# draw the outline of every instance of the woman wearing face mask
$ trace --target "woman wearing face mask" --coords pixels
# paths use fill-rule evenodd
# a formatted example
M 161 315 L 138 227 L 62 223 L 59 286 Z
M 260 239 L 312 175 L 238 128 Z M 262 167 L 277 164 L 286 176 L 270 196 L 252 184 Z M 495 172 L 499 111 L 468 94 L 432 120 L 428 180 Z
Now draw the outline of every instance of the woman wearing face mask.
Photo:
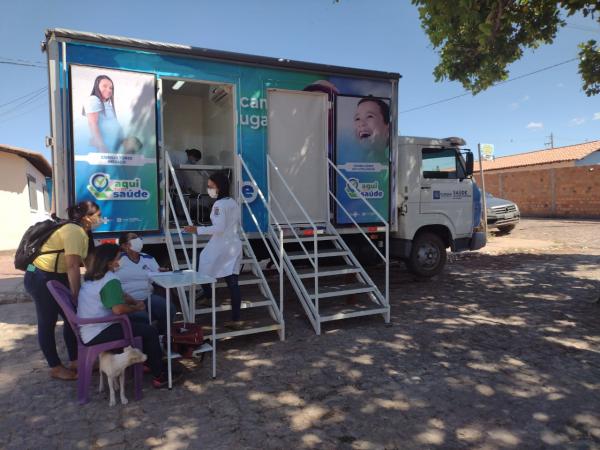
M 215 173 L 210 176 L 208 182 L 208 193 L 211 198 L 217 199 L 212 208 L 210 216 L 212 226 L 186 226 L 184 232 L 211 235 L 209 242 L 200 254 L 198 271 L 201 273 L 216 278 L 224 278 L 230 291 L 231 297 L 231 321 L 224 324 L 229 328 L 238 329 L 242 327 L 243 323 L 240 318 L 241 297 L 238 282 L 238 278 L 242 256 L 242 244 L 239 238 L 240 216 L 239 205 L 229 195 L 229 178 L 223 173 Z M 203 288 L 205 297 L 210 291 L 210 286 L 206 284 Z
M 37 315 L 38 335 L 39 344 L 50 368 L 50 377 L 66 380 L 73 380 L 77 378 L 76 368 L 77 354 L 77 345 L 76 338 L 60 307 L 56 302 L 46 287 L 46 283 L 51 280 L 57 280 L 69 287 L 76 299 L 80 289 L 80 268 L 87 257 L 92 228 L 100 224 L 100 209 L 96 203 L 89 201 L 83 201 L 67 209 L 70 221 L 54 231 L 42 247 L 39 255 L 28 267 L 24 277 L 25 288 L 34 300 Z M 71 363 L 69 368 L 62 365 L 56 349 L 55 334 L 56 323 L 59 315 L 64 318 L 63 335 Z
M 149 277 L 151 272 L 165 271 L 169 269 L 160 268 L 155 259 L 151 256 L 142 252 L 143 242 L 141 238 L 133 232 L 123 233 L 118 239 L 121 251 L 120 262 L 120 268 L 115 272 L 120 281 L 127 300 L 137 302 L 143 302 L 145 306 L 144 311 L 140 311 L 130 314 L 130 320 L 148 322 L 148 316 L 146 311 L 148 298 L 150 295 L 152 318 L 157 320 L 159 334 L 163 334 L 166 330 L 166 301 L 163 296 L 153 293 L 153 286 Z M 174 306 L 170 304 L 170 316 L 172 321 L 176 312 Z
M 145 305 L 141 302 L 131 303 L 124 297 L 121 284 L 114 272 L 119 269 L 120 249 L 116 244 L 102 244 L 97 248 L 84 276 L 84 282 L 78 297 L 78 316 L 85 319 L 105 317 L 112 314 L 129 314 L 142 311 Z M 142 337 L 143 350 L 148 356 L 148 365 L 154 377 L 152 383 L 155 388 L 165 387 L 167 383 L 167 378 L 163 369 L 161 349 L 157 330 L 147 323 L 131 322 L 133 335 Z M 114 322 L 103 323 L 85 324 L 80 327 L 80 334 L 83 342 L 88 345 L 95 345 L 124 338 L 121 324 Z

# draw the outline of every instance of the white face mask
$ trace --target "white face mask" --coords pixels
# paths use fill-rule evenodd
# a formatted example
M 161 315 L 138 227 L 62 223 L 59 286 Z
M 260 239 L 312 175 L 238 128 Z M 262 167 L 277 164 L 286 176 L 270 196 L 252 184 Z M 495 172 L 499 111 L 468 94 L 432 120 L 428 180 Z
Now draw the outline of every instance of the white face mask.
M 215 188 L 208 188 L 207 190 L 208 194 L 211 198 L 216 199 L 218 196 L 217 189 Z
M 130 246 L 131 250 L 140 253 L 143 247 L 143 243 L 142 239 L 138 237 L 130 241 Z

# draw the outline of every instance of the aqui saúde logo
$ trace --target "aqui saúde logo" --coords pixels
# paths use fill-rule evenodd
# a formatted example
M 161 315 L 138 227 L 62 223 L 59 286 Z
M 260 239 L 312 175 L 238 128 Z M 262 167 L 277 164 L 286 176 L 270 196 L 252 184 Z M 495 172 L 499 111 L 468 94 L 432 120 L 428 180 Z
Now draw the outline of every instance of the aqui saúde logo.
M 141 178 L 127 179 L 110 179 L 110 174 L 99 172 L 91 175 L 87 188 L 94 197 L 99 201 L 108 200 L 146 200 L 150 198 L 150 193 L 141 187 Z
M 351 185 L 357 190 L 361 193 L 362 197 L 369 199 L 378 199 L 383 198 L 384 192 L 379 189 L 379 181 L 365 182 L 361 182 L 355 178 L 350 178 L 347 183 L 345 187 L 345 191 L 349 198 L 354 200 L 359 198 L 357 192 L 349 185 Z

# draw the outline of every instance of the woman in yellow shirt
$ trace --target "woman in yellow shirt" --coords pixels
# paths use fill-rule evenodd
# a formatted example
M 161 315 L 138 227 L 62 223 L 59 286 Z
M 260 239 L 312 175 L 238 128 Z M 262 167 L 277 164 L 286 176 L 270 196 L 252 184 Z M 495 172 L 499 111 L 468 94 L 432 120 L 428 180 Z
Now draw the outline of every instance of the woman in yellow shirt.
M 88 250 L 90 243 L 91 229 L 100 224 L 100 209 L 96 203 L 89 201 L 83 201 L 67 209 L 69 219 L 73 222 L 62 226 L 55 231 L 41 248 L 40 254 L 27 269 L 24 279 L 24 286 L 33 299 L 36 307 L 38 327 L 38 339 L 40 347 L 49 365 L 51 377 L 66 380 L 76 380 L 77 342 L 74 333 L 60 308 L 46 287 L 46 283 L 51 280 L 57 280 L 70 288 L 76 299 L 80 288 L 80 267 L 88 255 Z M 63 366 L 57 352 L 55 338 L 55 330 L 59 314 L 64 319 L 63 335 L 71 363 L 70 369 Z

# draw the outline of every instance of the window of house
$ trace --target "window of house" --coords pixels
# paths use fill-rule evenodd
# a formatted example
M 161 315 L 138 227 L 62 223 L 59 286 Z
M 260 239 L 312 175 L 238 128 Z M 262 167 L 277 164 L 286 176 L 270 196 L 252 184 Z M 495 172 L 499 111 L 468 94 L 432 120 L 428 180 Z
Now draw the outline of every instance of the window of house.
M 422 175 L 424 178 L 435 179 L 457 179 L 457 160 L 455 150 L 450 148 L 424 148 L 422 151 Z
M 37 210 L 38 208 L 37 195 L 36 184 L 36 180 L 33 176 L 29 175 L 27 175 L 27 183 L 28 187 L 29 197 L 30 208 L 33 210 Z
M 50 212 L 50 199 L 48 189 L 46 185 L 44 185 L 43 188 L 43 192 L 44 204 L 46 212 Z

